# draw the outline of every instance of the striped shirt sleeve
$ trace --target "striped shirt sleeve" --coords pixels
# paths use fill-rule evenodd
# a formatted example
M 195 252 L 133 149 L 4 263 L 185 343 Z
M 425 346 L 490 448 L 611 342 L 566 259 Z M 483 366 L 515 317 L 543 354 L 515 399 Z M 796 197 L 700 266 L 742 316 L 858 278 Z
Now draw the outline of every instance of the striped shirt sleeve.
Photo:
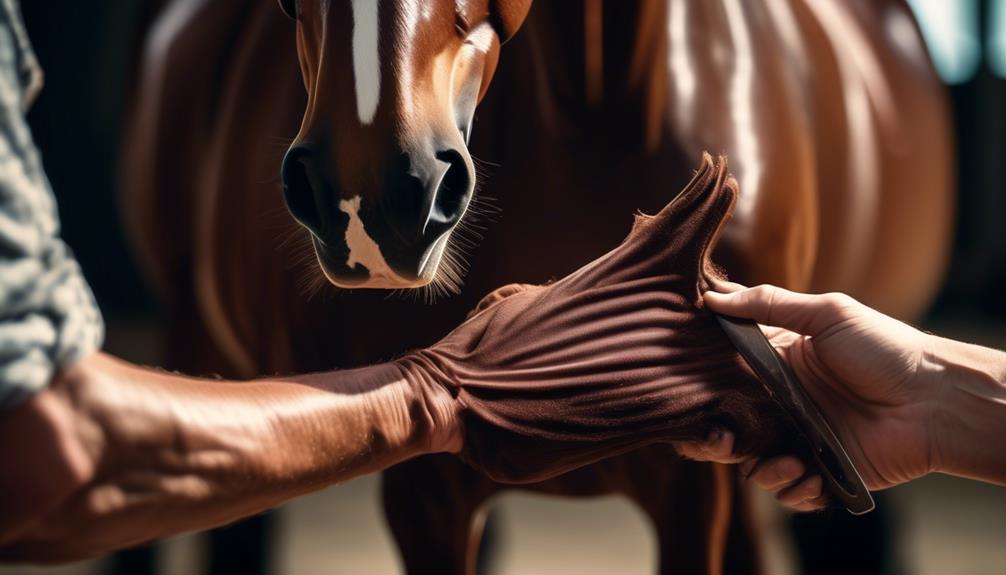
M 0 409 L 13 407 L 45 387 L 57 370 L 100 348 L 103 336 L 103 322 L 92 294 L 71 252 L 59 236 L 59 221 L 54 198 L 24 116 L 33 91 L 37 90 L 41 77 L 23 29 L 15 0 L 0 0 Z

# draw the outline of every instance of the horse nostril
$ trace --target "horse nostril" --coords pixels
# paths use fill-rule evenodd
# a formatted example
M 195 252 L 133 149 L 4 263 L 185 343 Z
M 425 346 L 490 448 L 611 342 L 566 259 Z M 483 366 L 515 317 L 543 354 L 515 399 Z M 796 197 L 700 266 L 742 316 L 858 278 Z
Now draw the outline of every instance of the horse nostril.
M 281 175 L 285 202 L 293 217 L 317 236 L 323 237 L 323 219 L 320 212 L 318 199 L 325 187 L 314 160 L 314 151 L 306 145 L 298 145 L 290 148 L 285 156 L 282 164 Z
M 462 155 L 457 150 L 451 149 L 438 152 L 436 156 L 438 160 L 449 164 L 448 169 L 439 183 L 431 207 L 427 225 L 423 235 L 438 235 L 451 226 L 455 225 L 463 215 L 470 192 L 472 177 Z

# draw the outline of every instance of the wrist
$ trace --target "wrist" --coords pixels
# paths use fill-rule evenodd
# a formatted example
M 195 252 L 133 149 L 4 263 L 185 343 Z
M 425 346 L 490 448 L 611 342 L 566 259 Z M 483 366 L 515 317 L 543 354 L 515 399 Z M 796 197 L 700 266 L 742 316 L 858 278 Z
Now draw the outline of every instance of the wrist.
M 411 410 L 422 429 L 420 435 L 423 439 L 421 444 L 426 453 L 460 452 L 463 443 L 458 403 L 455 394 L 451 391 L 454 387 L 446 373 L 435 364 L 429 354 L 420 351 L 411 353 L 394 361 L 393 365 L 399 370 L 416 400 L 414 404 L 418 409 Z
M 1006 354 L 995 350 L 931 335 L 932 343 L 925 382 L 932 390 L 933 416 L 930 424 L 934 470 L 948 474 L 1001 481 L 1003 463 L 989 449 L 988 440 L 1003 436 L 1005 418 L 1002 407 L 1006 404 Z

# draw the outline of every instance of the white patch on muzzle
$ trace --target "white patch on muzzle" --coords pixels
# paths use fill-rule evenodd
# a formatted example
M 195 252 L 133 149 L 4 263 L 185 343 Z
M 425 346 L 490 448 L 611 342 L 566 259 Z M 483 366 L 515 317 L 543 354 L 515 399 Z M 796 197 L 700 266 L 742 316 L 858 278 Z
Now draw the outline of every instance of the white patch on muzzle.
M 358 116 L 361 124 L 368 125 L 374 120 L 380 97 L 381 73 L 379 55 L 379 0 L 352 0 L 353 26 L 352 46 L 353 50 L 353 65 Z
M 354 270 L 359 263 L 365 266 L 369 273 L 370 279 L 364 284 L 366 287 L 387 288 L 406 287 L 407 283 L 394 272 L 386 262 L 378 244 L 370 237 L 366 230 L 363 222 L 358 213 L 361 205 L 361 199 L 359 195 L 347 200 L 340 200 L 338 208 L 349 216 L 349 220 L 346 230 L 345 239 L 349 252 L 346 262 L 346 266 Z

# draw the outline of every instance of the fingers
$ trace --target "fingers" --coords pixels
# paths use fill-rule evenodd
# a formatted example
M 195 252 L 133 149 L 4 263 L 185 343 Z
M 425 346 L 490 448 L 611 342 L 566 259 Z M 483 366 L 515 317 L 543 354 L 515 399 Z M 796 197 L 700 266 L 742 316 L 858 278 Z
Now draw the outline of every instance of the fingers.
M 758 463 L 754 468 L 753 472 L 749 471 L 747 478 L 760 488 L 772 492 L 776 492 L 794 482 L 804 475 L 805 467 L 799 459 L 789 456 L 784 456 Z
M 824 496 L 816 499 L 806 501 L 797 505 L 789 506 L 791 510 L 799 512 L 807 512 L 818 511 L 824 509 L 828 506 L 827 500 Z
M 805 512 L 824 508 L 827 502 L 821 477 L 817 475 L 806 475 L 807 469 L 801 460 L 792 456 L 783 456 L 761 461 L 750 459 L 744 460 L 733 452 L 735 439 L 731 432 L 720 430 L 712 432 L 703 442 L 678 442 L 674 444 L 679 454 L 692 460 L 731 464 L 740 463 L 740 472 L 759 488 L 774 494 L 780 503 L 796 511 Z
M 804 507 L 811 504 L 811 502 L 821 497 L 823 493 L 823 484 L 820 476 L 815 475 L 806 478 L 802 480 L 795 485 L 786 488 L 778 492 L 776 496 L 778 501 L 784 505 L 794 508 L 798 506 Z
M 711 433 L 704 442 L 678 442 L 673 445 L 679 454 L 687 458 L 698 461 L 705 461 L 730 464 L 738 463 L 743 459 L 733 453 L 734 445 L 734 435 L 729 431 L 718 430 Z
M 761 324 L 780 327 L 803 334 L 813 336 L 819 334 L 846 318 L 842 313 L 848 308 L 855 305 L 855 300 L 843 294 L 826 294 L 816 295 L 793 292 L 774 286 L 764 284 L 756 287 L 721 293 L 714 291 L 707 291 L 704 295 L 704 299 L 709 308 L 716 312 L 731 316 L 752 319 Z M 717 289 L 721 283 L 734 290 L 736 285 L 725 282 L 717 282 Z
M 749 288 L 742 284 L 723 279 L 721 279 L 714 277 L 708 279 L 715 289 L 716 292 L 723 294 L 727 294 L 745 290 Z
M 806 468 L 800 460 L 791 456 L 782 456 L 764 461 L 748 461 L 741 465 L 741 473 L 759 488 L 774 494 L 780 503 L 796 511 L 811 511 L 820 509 L 826 506 L 827 499 L 824 494 L 822 478 L 817 475 L 806 475 Z

